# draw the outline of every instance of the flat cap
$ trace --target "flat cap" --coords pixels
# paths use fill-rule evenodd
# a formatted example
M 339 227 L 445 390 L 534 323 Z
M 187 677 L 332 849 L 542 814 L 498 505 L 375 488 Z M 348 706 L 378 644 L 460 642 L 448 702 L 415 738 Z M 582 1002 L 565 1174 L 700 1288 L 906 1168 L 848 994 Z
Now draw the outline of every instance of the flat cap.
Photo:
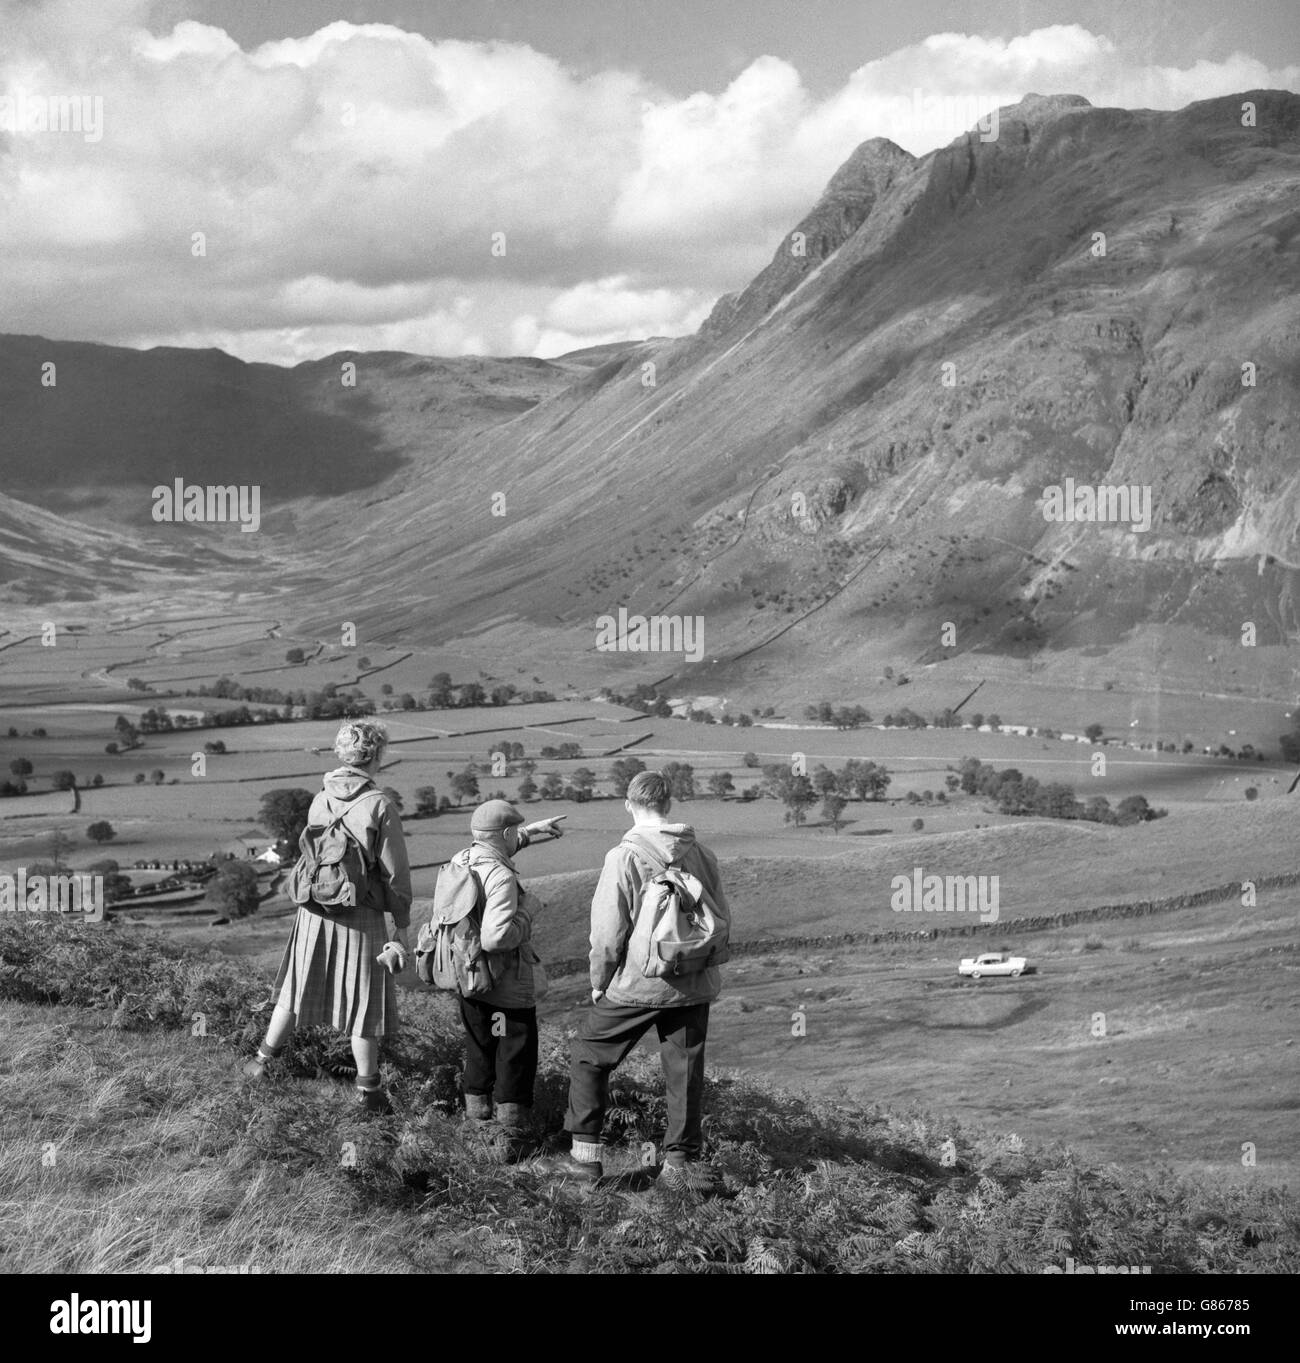
M 525 819 L 509 801 L 501 799 L 493 799 L 480 804 L 476 809 L 471 819 L 471 830 L 484 832 L 501 831 L 510 826 L 524 823 Z

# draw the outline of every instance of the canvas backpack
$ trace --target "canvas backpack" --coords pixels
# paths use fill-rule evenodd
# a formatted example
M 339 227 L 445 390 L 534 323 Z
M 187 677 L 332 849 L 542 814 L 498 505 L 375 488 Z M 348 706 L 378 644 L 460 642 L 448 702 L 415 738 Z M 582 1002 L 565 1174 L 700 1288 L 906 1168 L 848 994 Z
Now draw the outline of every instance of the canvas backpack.
M 657 978 L 696 973 L 729 960 L 729 924 L 719 913 L 702 881 L 679 864 L 667 862 L 641 838 L 631 837 L 624 840 L 634 853 L 647 863 L 652 874 L 643 882 L 627 958 L 646 977 Z
M 435 886 L 433 909 L 429 920 L 419 930 L 415 955 L 417 974 L 422 981 L 440 989 L 458 991 L 463 997 L 474 998 L 491 992 L 498 981 L 492 970 L 492 957 L 482 949 L 480 933 L 484 896 L 481 882 L 462 851 L 440 868 Z
M 372 874 L 363 847 L 343 822 L 347 812 L 358 804 L 359 800 L 348 803 L 344 810 L 321 825 L 307 824 L 299 838 L 300 855 L 291 872 L 288 888 L 289 898 L 298 905 L 313 904 L 328 911 L 357 906 L 363 899 Z M 379 791 L 366 792 L 376 800 L 382 798 Z

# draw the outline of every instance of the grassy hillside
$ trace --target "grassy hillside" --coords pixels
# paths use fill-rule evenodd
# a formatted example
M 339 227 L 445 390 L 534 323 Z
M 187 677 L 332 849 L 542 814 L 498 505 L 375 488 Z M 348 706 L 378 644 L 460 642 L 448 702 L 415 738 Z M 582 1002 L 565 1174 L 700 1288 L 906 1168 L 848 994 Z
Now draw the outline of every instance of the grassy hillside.
M 350 597 L 384 638 L 467 637 L 509 601 L 509 647 L 541 657 L 593 650 L 595 616 L 617 609 L 694 613 L 705 619 L 705 660 L 643 659 L 642 677 L 674 673 L 687 684 L 720 694 L 768 677 L 862 674 L 883 660 L 1070 655 L 1139 641 L 1145 672 L 1191 684 L 1197 675 L 1146 642 L 1153 622 L 1238 642 L 1242 621 L 1256 621 L 1261 644 L 1284 642 L 1297 626 L 1289 544 L 1296 510 L 1288 432 L 1295 429 L 1295 214 L 1300 98 L 1278 90 L 1205 101 L 1172 113 L 1087 107 L 1085 100 L 1031 98 L 1002 113 L 1000 138 L 986 143 L 971 133 L 917 161 L 868 144 L 824 206 L 839 225 L 792 265 L 790 240 L 778 242 L 772 266 L 698 334 L 615 360 L 516 418 L 466 438 L 460 458 L 407 500 L 383 502 L 368 513 L 389 554 Z M 1138 535 L 1124 525 L 1046 523 L 1039 501 L 1064 480 L 1149 487 L 1154 521 Z M 392 587 L 415 572 L 436 582 L 436 607 L 415 618 Z M 1235 356 L 1259 355 L 1257 385 L 1244 388 Z M 323 624 L 338 612 L 331 590 L 307 614 Z M 1257 101 L 1261 126 L 1242 129 L 1241 101 Z M 489 493 L 509 488 L 507 514 L 491 515 Z
M 840 848 L 837 854 L 799 855 L 796 837 L 786 833 L 780 855 L 729 856 L 723 867 L 729 897 L 737 907 L 736 936 L 746 940 L 934 927 L 933 917 L 894 913 L 890 905 L 892 877 L 922 866 L 927 874 L 999 876 L 1000 922 L 1012 927 L 1018 918 L 1188 893 L 1235 880 L 1247 881 L 1295 870 L 1290 838 L 1295 812 L 1288 802 L 1280 800 L 1181 812 L 1148 824 L 1125 828 L 1046 820 L 1008 821 L 1000 826 L 914 834 L 903 831 L 904 816 L 884 808 L 879 820 L 895 824 L 890 837 L 856 839 L 814 829 L 801 830 L 805 840 Z M 556 960 L 584 953 L 590 904 L 599 869 L 544 876 L 547 847 L 520 856 L 520 869 L 548 907 L 536 926 L 544 958 Z M 696 823 L 701 837 L 716 848 L 726 843 L 712 836 L 717 804 L 703 801 L 673 811 Z M 763 834 L 770 843 L 782 835 L 770 801 L 759 804 L 748 820 L 773 818 Z M 614 845 L 628 821 L 612 810 L 605 846 Z
M 1037 1150 L 1008 1135 L 974 1130 L 925 1115 L 798 1097 L 734 1075 L 713 1072 L 707 1085 L 707 1154 L 726 1181 L 716 1200 L 660 1191 L 639 1152 L 663 1132 L 658 1067 L 634 1057 L 616 1082 L 608 1134 L 620 1149 L 605 1185 L 589 1193 L 555 1185 L 538 1159 L 503 1166 L 491 1145 L 466 1145 L 454 1124 L 459 1045 L 445 999 L 410 1000 L 401 1038 L 386 1051 L 393 1115 L 363 1123 L 348 1106 L 349 1093 L 328 1077 L 347 1049 L 318 1032 L 299 1037 L 270 1088 L 253 1088 L 236 1076 L 263 1023 L 267 981 L 243 965 L 187 957 L 151 939 L 61 923 L 0 923 L 0 1002 L 10 1040 L 0 1065 L 0 1269 L 79 1272 L 146 1271 L 175 1261 L 285 1271 L 355 1271 L 1038 1272 L 1063 1263 L 1150 1264 L 1153 1272 L 1294 1272 L 1300 1265 L 1300 1216 L 1286 1193 L 1091 1167 L 1064 1149 Z M 564 1037 L 546 1028 L 537 1107 L 543 1149 L 557 1147 L 567 1068 Z

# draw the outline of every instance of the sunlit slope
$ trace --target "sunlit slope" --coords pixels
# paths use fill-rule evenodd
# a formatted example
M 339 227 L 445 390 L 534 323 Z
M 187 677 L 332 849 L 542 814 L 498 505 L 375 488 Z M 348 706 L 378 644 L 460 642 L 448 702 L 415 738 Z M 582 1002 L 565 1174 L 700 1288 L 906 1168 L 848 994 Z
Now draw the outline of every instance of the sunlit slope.
M 1229 636 L 1251 617 L 1265 643 L 1297 625 L 1292 578 L 1300 321 L 1300 96 L 1254 91 L 1169 113 L 1092 108 L 1077 97 L 1030 98 L 1002 113 L 996 142 L 973 133 L 918 161 L 882 140 L 860 148 L 804 223 L 804 255 L 787 239 L 748 292 L 722 301 L 698 337 L 637 345 L 526 412 L 467 440 L 394 497 L 375 503 L 363 529 L 371 571 L 351 589 L 378 629 L 445 640 L 512 617 L 524 632 L 572 629 L 573 647 L 591 647 L 594 618 L 617 607 L 704 613 L 709 627 L 708 658 L 736 656 L 794 625 L 768 656 L 845 657 L 870 633 L 892 632 L 909 649 L 935 647 L 942 620 L 958 625 L 959 648 L 1011 653 L 1112 643 L 1140 622 L 1166 621 Z M 1040 508 L 1045 487 L 1066 481 L 1149 487 L 1151 526 L 1047 523 Z M 1256 104 L 1256 127 L 1242 127 L 1242 100 Z

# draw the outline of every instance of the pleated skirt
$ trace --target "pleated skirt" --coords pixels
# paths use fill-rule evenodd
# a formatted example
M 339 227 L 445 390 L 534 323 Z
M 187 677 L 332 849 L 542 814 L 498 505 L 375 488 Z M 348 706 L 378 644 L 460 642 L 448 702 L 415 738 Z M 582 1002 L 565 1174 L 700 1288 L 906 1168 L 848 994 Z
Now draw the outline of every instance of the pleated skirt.
M 362 907 L 329 914 L 300 907 L 276 977 L 277 1003 L 295 1014 L 297 1027 L 327 1025 L 353 1037 L 379 1038 L 396 1031 L 398 1020 L 395 982 L 387 970 L 375 959 L 388 939 L 383 913 Z

